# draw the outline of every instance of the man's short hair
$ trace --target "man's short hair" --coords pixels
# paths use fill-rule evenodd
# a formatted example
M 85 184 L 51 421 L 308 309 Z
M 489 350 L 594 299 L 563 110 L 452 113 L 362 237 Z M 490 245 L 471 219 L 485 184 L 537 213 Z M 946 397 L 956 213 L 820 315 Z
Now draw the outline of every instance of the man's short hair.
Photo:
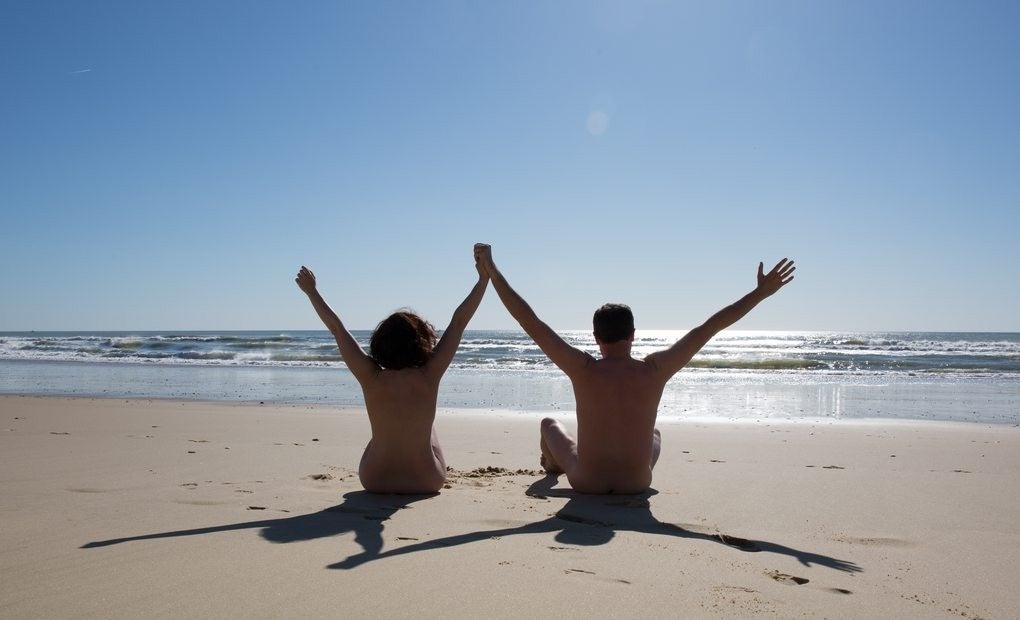
M 613 343 L 630 338 L 634 331 L 634 319 L 630 307 L 624 304 L 607 303 L 595 311 L 593 318 L 594 335 L 599 342 L 606 343 Z

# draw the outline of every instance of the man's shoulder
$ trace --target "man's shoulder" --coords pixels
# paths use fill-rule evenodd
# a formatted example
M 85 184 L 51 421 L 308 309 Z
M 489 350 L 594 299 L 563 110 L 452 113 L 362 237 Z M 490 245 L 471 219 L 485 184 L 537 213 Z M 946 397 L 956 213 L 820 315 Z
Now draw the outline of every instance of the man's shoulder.
M 595 364 L 605 367 L 610 367 L 617 366 L 623 368 L 630 368 L 639 369 L 647 366 L 647 362 L 644 358 L 626 357 L 615 357 L 611 358 L 593 357 Z
M 623 378 L 654 374 L 655 366 L 644 359 L 628 358 L 624 359 L 618 358 L 607 359 L 603 358 L 593 358 L 592 362 L 585 367 L 586 374 L 591 376 L 608 378 L 617 377 Z

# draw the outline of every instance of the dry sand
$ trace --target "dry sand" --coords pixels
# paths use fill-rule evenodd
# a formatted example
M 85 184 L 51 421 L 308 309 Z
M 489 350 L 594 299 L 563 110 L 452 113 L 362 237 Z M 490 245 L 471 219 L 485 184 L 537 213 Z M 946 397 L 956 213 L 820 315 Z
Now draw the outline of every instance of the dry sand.
M 768 614 L 784 617 L 930 617 L 1007 618 L 1020 614 L 1016 572 L 1020 550 L 1020 428 L 930 423 L 727 424 L 663 423 L 663 452 L 653 482 L 655 491 L 644 496 L 578 496 L 559 480 L 537 473 L 537 418 L 513 413 L 441 412 L 437 426 L 452 471 L 448 489 L 433 497 L 373 496 L 361 491 L 355 470 L 369 430 L 364 411 L 285 406 L 19 397 L 0 397 L 0 616 L 7 618 L 102 617 L 717 617 Z

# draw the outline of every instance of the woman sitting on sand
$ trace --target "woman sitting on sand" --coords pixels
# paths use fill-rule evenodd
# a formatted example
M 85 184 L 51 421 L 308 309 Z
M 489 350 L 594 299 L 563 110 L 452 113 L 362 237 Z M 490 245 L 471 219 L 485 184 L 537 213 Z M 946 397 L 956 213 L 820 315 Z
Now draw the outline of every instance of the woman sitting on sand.
M 307 295 L 320 318 L 335 338 L 343 360 L 363 389 L 372 435 L 359 465 L 359 478 L 366 491 L 381 493 L 435 493 L 445 484 L 446 466 L 434 427 L 440 381 L 452 360 L 467 325 L 479 305 L 488 284 L 488 276 L 479 267 L 476 251 L 476 268 L 480 277 L 468 296 L 455 311 L 449 325 L 438 342 L 433 326 L 412 312 L 400 310 L 382 321 L 372 334 L 370 345 L 371 355 L 366 354 L 318 292 L 314 274 L 303 266 L 295 279 L 298 285 Z

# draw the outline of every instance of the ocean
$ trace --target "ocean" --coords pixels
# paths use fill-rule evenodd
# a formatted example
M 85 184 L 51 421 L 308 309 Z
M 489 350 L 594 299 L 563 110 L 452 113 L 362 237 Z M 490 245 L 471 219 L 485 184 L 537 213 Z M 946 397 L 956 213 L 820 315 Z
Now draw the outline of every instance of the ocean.
M 866 333 L 755 331 L 727 330 L 716 336 L 667 386 L 660 407 L 660 417 L 705 419 L 929 419 L 1020 424 L 1020 334 L 920 332 Z M 361 405 L 361 391 L 344 366 L 331 335 L 325 331 L 264 331 L 88 332 L 0 332 L 0 393 L 270 402 L 300 404 Z M 573 398 L 569 383 L 522 331 L 468 330 L 441 388 L 440 406 L 449 409 L 536 412 L 573 411 Z M 640 330 L 636 335 L 633 354 L 638 358 L 673 344 L 685 332 Z M 565 331 L 560 334 L 573 345 L 596 356 L 598 350 L 590 331 Z M 353 332 L 367 350 L 370 331 Z

